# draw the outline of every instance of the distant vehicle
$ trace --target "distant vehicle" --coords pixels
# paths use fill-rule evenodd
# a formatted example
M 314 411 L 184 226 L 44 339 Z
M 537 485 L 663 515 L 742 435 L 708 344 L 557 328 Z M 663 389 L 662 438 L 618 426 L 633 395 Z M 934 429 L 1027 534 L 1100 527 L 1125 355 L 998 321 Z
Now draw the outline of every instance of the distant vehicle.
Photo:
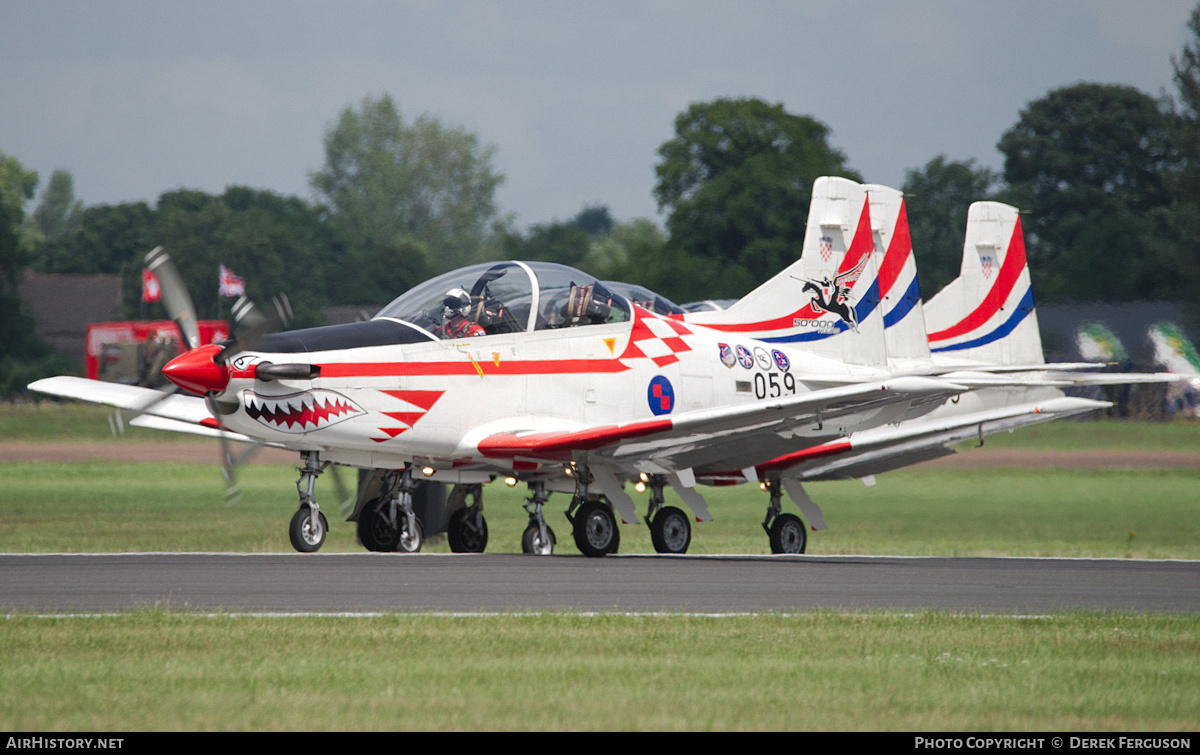
M 185 343 L 178 324 L 169 320 L 121 321 L 88 324 L 86 337 L 85 356 L 86 375 L 89 379 L 155 388 L 170 385 L 160 372 L 166 364 L 185 350 L 181 345 Z M 204 345 L 229 340 L 229 327 L 223 320 L 204 320 L 197 323 L 199 338 Z

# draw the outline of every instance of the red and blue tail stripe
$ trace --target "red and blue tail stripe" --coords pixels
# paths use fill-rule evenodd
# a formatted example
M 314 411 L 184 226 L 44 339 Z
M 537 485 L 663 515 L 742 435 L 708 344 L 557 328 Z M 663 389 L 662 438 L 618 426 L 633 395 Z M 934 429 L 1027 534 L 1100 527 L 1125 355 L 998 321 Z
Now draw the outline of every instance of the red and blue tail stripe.
M 1018 218 L 1003 262 L 993 284 L 978 306 L 954 325 L 929 335 L 928 339 L 933 352 L 957 351 L 990 344 L 1009 335 L 1034 309 L 1032 291 L 1026 274 L 1026 255 L 1020 222 Z M 999 320 L 1005 310 L 1012 313 Z

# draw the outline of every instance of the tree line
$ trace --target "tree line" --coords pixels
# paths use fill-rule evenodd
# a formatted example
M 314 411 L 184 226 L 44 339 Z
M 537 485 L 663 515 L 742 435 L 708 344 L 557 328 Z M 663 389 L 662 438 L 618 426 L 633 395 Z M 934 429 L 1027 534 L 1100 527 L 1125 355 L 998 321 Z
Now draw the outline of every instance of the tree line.
M 496 147 L 429 114 L 408 121 L 386 93 L 345 108 L 324 134 L 325 163 L 309 175 L 314 200 L 232 185 L 219 195 L 186 189 L 163 193 L 157 201 L 87 206 L 75 198 L 71 173 L 56 170 L 38 195 L 38 175 L 0 151 L 0 390 L 39 371 L 63 369 L 35 337 L 15 291 L 21 272 L 116 274 L 124 280 L 122 317 L 139 318 L 142 257 L 154 245 L 169 249 L 203 318 L 229 312 L 217 295 L 216 270 L 223 263 L 245 279 L 248 295 L 259 302 L 286 292 L 301 326 L 321 324 L 321 308 L 331 304 L 380 305 L 429 276 L 472 262 L 509 258 L 562 262 L 604 278 L 643 284 L 676 301 L 739 297 L 796 259 L 803 241 L 812 181 L 823 174 L 863 180 L 822 122 L 752 97 L 695 103 L 676 117 L 674 136 L 658 148 L 653 192 L 666 227 L 647 219 L 616 220 L 604 205 L 586 206 L 574 217 L 519 230 L 494 200 L 503 177 L 492 165 Z M 923 294 L 928 298 L 958 274 L 968 203 L 989 198 L 1021 207 L 1035 289 L 1040 302 L 1166 300 L 1200 305 L 1200 4 L 1189 17 L 1190 39 L 1172 61 L 1176 94 L 1155 97 L 1128 86 L 1083 82 L 1050 91 L 1027 105 L 997 143 L 1004 160 L 1001 172 L 940 155 L 907 172 L 903 185 Z

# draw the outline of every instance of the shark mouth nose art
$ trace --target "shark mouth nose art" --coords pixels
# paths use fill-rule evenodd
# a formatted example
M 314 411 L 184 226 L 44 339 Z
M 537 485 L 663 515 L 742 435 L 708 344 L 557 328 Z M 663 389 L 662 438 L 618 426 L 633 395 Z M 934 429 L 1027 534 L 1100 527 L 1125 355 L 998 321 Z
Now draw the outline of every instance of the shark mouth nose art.
M 284 396 L 263 396 L 248 390 L 244 395 L 244 403 L 247 414 L 260 423 L 275 430 L 287 433 L 304 433 L 325 428 L 366 412 L 354 402 L 339 393 L 322 389 L 313 390 Z

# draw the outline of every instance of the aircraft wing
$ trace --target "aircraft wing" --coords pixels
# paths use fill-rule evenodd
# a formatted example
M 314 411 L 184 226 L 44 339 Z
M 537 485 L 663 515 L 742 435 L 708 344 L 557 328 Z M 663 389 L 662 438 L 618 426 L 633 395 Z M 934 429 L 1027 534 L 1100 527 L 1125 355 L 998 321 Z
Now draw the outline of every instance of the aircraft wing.
M 1077 415 L 1111 406 L 1110 402 L 1068 397 L 1052 399 L 943 419 L 907 422 L 897 427 L 876 428 L 802 450 L 759 466 L 756 471 L 760 474 L 773 470 L 781 471 L 784 476 L 807 480 L 848 479 L 878 474 L 919 462 L 955 453 L 948 445 L 983 437 L 988 434 Z
M 758 444 L 761 439 L 795 448 L 794 434 L 803 433 L 833 436 L 842 434 L 839 425 L 894 408 L 901 410 L 916 402 L 940 402 L 965 390 L 964 386 L 950 382 L 918 377 L 901 377 L 822 389 L 782 399 L 751 402 L 734 406 L 699 410 L 637 422 L 548 432 L 536 429 L 497 431 L 478 440 L 478 451 L 492 458 L 518 458 L 545 461 L 570 461 L 580 452 L 590 453 L 618 466 L 632 466 L 640 461 L 651 461 L 666 469 L 689 469 L 712 460 L 715 448 L 765 449 L 749 453 L 759 461 L 773 457 L 767 450 L 776 446 Z
M 1159 383 L 1171 382 L 1182 379 L 1181 375 L 1169 372 L 1149 373 L 1103 372 L 1097 370 L 1107 365 L 1085 362 L 1011 365 L 980 365 L 945 367 L 926 374 L 939 378 L 969 385 L 973 387 L 989 387 L 989 375 L 992 386 L 1012 385 L 1017 386 L 1055 386 L 1059 387 Z M 1013 375 L 1007 379 L 998 376 Z
M 31 391 L 104 405 L 140 414 L 130 421 L 131 425 L 213 437 L 225 436 L 229 440 L 257 442 L 248 437 L 222 430 L 200 397 L 165 393 L 153 389 L 70 376 L 57 376 L 36 381 L 28 386 Z

